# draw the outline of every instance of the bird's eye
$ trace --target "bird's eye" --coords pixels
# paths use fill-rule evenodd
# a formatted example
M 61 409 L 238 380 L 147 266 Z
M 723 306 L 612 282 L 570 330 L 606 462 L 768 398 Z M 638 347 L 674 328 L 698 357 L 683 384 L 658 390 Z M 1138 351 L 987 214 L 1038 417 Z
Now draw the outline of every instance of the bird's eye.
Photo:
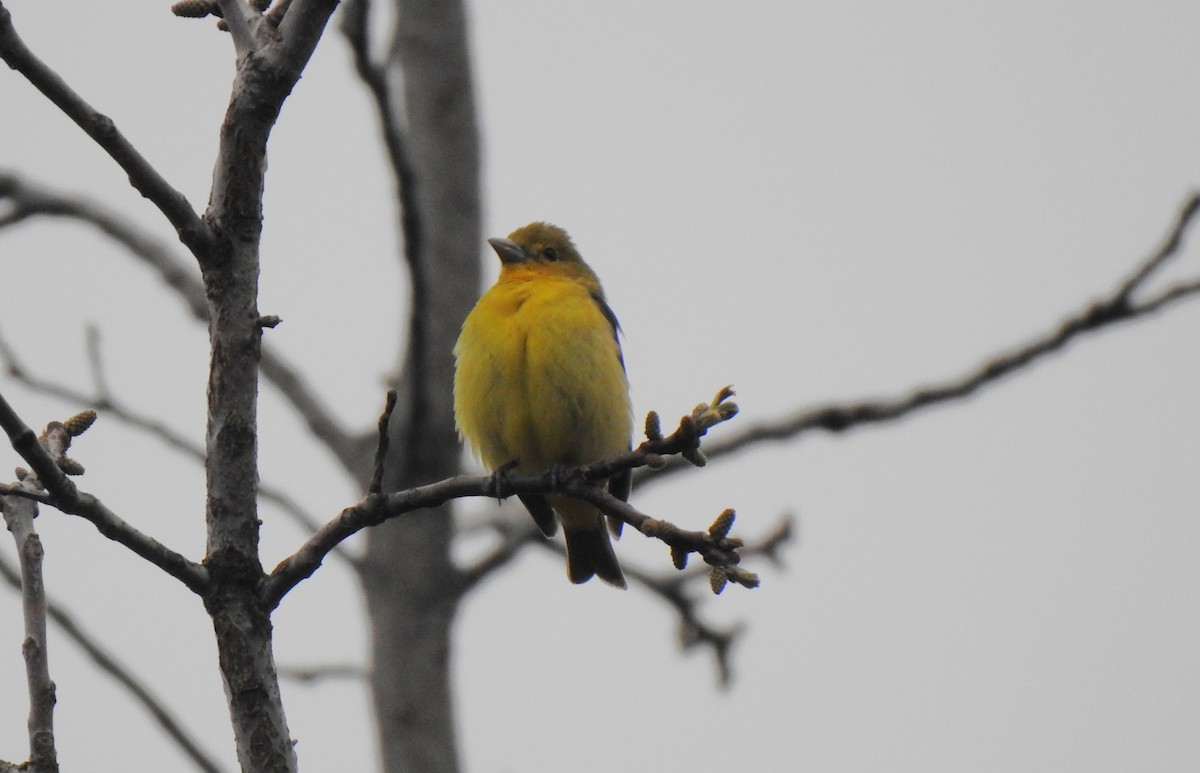
M 546 247 L 542 250 L 542 254 L 545 259 L 552 262 L 559 260 L 559 253 L 554 247 Z

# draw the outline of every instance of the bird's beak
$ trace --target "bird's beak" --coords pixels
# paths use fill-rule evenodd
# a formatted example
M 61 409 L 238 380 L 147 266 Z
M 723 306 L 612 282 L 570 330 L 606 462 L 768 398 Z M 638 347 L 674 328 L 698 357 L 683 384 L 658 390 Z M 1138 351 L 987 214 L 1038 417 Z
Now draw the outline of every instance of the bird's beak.
M 506 238 L 491 238 L 486 241 L 491 245 L 498 255 L 503 264 L 512 264 L 524 262 L 527 258 L 524 249 L 516 243 Z

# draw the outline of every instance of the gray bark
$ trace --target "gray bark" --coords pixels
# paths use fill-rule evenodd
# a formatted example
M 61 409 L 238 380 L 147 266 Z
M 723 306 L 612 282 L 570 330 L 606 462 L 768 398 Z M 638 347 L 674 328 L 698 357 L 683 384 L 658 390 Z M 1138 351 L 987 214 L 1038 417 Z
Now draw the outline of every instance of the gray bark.
M 298 766 L 282 703 L 272 648 L 271 611 L 259 592 L 264 573 L 259 557 L 259 523 L 257 509 L 257 401 L 262 328 L 257 305 L 260 242 L 267 141 L 282 105 L 311 55 L 335 4 L 329 0 L 293 3 L 277 34 L 260 36 L 235 14 L 249 10 L 235 2 L 224 3 L 238 53 L 238 69 L 221 137 L 208 209 L 204 217 L 213 234 L 212 248 L 198 256 L 209 306 L 210 369 L 209 373 L 206 472 L 207 566 L 212 584 L 203 601 L 213 621 L 221 673 L 228 701 L 239 763 L 246 773 L 292 773 Z
M 460 324 L 477 296 L 480 277 L 479 147 L 463 3 L 438 0 L 396 0 L 399 24 L 385 64 L 395 125 L 404 127 L 405 142 L 401 155 L 394 157 L 403 209 L 401 223 L 412 284 L 411 313 L 396 386 L 401 397 L 391 425 L 391 450 L 385 472 L 384 490 L 391 491 L 444 478 L 460 471 L 460 449 L 452 417 L 453 347 Z M 460 597 L 461 578 L 450 560 L 451 510 L 449 506 L 398 518 L 370 531 L 362 578 L 371 618 L 373 663 L 372 684 L 384 770 L 390 773 L 451 773 L 459 769 L 450 682 L 451 630 Z

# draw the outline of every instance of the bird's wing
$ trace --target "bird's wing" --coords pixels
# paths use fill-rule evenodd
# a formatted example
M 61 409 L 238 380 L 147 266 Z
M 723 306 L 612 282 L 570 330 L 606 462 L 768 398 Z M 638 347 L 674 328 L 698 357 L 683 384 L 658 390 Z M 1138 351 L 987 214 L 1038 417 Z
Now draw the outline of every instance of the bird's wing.
M 617 346 L 617 354 L 623 370 L 625 369 L 625 365 L 618 335 L 620 328 L 619 322 L 614 312 L 607 302 L 602 292 L 598 291 L 594 291 L 590 293 L 591 297 L 612 327 L 613 336 Z

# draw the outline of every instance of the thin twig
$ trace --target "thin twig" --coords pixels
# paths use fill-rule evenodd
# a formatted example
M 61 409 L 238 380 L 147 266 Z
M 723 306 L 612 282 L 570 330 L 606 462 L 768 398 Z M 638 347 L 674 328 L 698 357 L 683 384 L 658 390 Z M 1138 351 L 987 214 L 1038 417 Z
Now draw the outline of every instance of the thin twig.
M 0 484 L 0 497 L 5 496 L 22 498 L 30 500 L 34 502 L 53 506 L 52 497 L 44 491 L 40 490 L 30 490 L 22 488 L 20 484 Z
M 377 423 L 378 441 L 373 474 L 367 493 L 374 494 L 380 494 L 382 489 L 386 458 L 389 446 L 389 426 L 391 417 L 397 402 L 398 390 L 392 389 L 386 393 L 385 407 Z
M 1182 244 L 1183 236 L 1200 210 L 1200 194 L 1192 194 L 1181 207 L 1171 228 L 1158 249 L 1144 261 L 1116 291 L 1111 298 L 1124 300 L 1128 303 L 1133 293 L 1143 285 L 1150 276 L 1170 259 L 1177 254 Z
M 47 615 L 97 666 L 130 694 L 154 719 L 166 733 L 195 764 L 197 769 L 206 773 L 220 773 L 221 769 L 203 750 L 196 739 L 183 727 L 179 719 L 171 714 L 165 703 L 151 692 L 149 688 L 112 654 L 99 644 L 95 635 L 84 630 L 64 608 L 52 599 L 47 599 Z M 21 585 L 20 576 L 0 554 L 0 576 L 13 587 L 19 589 Z

